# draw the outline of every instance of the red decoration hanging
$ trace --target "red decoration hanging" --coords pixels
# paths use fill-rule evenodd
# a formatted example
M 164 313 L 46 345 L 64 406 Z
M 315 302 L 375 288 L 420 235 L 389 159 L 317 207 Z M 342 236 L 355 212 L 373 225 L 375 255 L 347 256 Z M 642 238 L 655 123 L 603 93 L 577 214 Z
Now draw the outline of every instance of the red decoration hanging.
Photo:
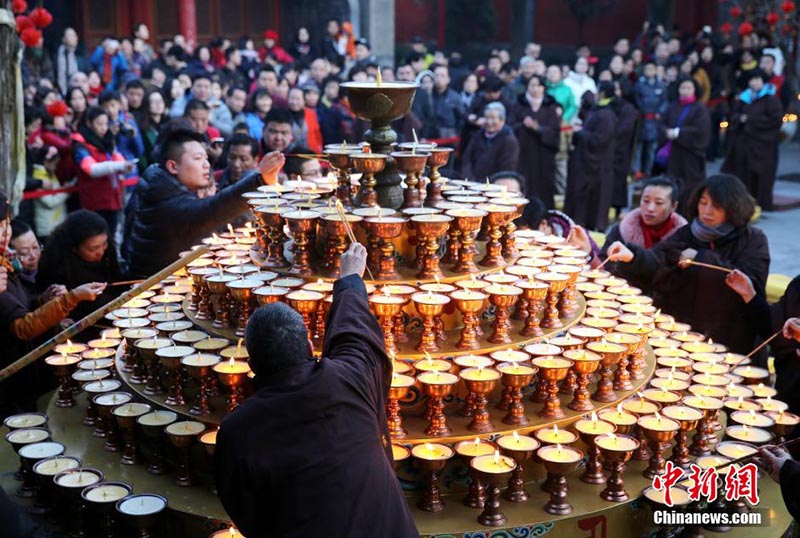
M 723 23 L 720 27 L 720 32 L 724 34 L 729 34 L 731 33 L 733 29 L 731 24 L 727 22 Z
M 735 6 L 731 7 L 730 12 L 731 17 L 736 18 L 737 18 L 741 17 L 743 13 L 742 9 L 738 6 Z
M 40 7 L 33 9 L 30 13 L 30 17 L 36 26 L 41 29 L 46 27 L 52 23 L 53 17 L 47 9 Z
M 738 28 L 738 32 L 740 36 L 746 36 L 752 34 L 754 30 L 754 28 L 752 24 L 748 22 L 742 22 Z
M 18 15 L 15 19 L 17 32 L 20 34 L 25 30 L 29 28 L 35 28 L 34 23 L 30 19 L 30 18 L 24 15 Z
M 69 112 L 69 108 L 65 102 L 61 100 L 56 100 L 46 107 L 46 110 L 49 115 L 53 117 L 61 117 L 66 116 Z
M 41 31 L 33 27 L 30 27 L 25 29 L 20 33 L 20 37 L 25 46 L 31 48 L 35 47 L 39 45 L 42 39 L 42 35 Z
M 28 7 L 26 0 L 13 0 L 11 6 L 14 14 L 22 14 L 27 11 Z
M 785 13 L 787 14 L 793 12 L 795 9 L 795 3 L 791 0 L 785 0 L 781 5 L 781 10 Z
M 769 12 L 766 16 L 766 21 L 768 25 L 773 26 L 777 24 L 780 20 L 780 18 L 779 14 L 773 11 Z

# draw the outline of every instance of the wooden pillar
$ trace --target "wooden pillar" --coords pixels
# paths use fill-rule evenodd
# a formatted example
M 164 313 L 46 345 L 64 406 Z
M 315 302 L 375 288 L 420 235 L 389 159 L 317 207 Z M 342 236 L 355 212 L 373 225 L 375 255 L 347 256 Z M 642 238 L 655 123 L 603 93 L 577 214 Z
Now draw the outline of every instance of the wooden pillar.
M 20 63 L 20 43 L 16 31 L 15 19 L 10 10 L 0 9 L 0 191 L 10 199 L 15 208 L 19 205 L 24 188 L 25 150 L 22 89 Z
M 193 49 L 197 44 L 197 30 L 196 7 L 195 0 L 178 0 L 178 30 L 185 38 L 187 42 Z

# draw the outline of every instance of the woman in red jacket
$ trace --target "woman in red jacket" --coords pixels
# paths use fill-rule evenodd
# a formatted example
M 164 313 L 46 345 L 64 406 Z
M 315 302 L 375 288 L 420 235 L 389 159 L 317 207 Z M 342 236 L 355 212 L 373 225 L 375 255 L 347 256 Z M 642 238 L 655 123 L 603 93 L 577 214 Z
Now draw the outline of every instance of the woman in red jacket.
M 109 130 L 109 117 L 106 111 L 98 107 L 92 107 L 84 114 L 84 120 L 79 127 L 78 132 L 73 135 L 73 154 L 77 170 L 79 199 L 82 207 L 100 214 L 107 221 L 110 238 L 115 236 L 119 214 L 123 207 L 123 193 L 122 176 L 129 174 L 135 170 L 135 162 L 125 160 L 122 154 L 116 151 L 113 135 Z

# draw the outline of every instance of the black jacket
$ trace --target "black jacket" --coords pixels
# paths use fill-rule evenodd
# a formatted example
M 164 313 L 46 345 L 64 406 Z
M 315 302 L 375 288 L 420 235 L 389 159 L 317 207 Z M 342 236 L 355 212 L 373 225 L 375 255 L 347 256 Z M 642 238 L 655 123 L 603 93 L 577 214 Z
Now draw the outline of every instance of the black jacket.
M 180 183 L 176 177 L 166 171 L 159 165 L 152 165 L 145 172 L 142 180 L 137 186 L 126 208 L 126 222 L 124 254 L 129 264 L 131 275 L 138 277 L 150 276 L 176 260 L 180 252 L 188 249 L 204 237 L 238 217 L 247 210 L 247 205 L 241 194 L 254 190 L 261 184 L 260 172 L 256 170 L 247 174 L 237 183 L 221 190 L 213 197 L 201 199 Z
M 681 252 L 688 247 L 697 250 L 696 261 L 740 270 L 749 276 L 759 294 L 764 292 L 769 270 L 770 254 L 766 236 L 761 230 L 750 226 L 738 229 L 713 243 L 707 243 L 697 240 L 691 232 L 691 224 L 681 228 L 671 236 L 647 250 L 631 245 L 627 245 L 636 253 L 630 268 L 638 278 L 652 281 L 653 298 L 656 305 L 680 321 L 688 323 L 696 330 L 711 338 L 728 346 L 734 353 L 748 353 L 754 348 L 756 330 L 747 318 L 746 305 L 738 295 L 725 284 L 726 273 L 696 266 L 681 270 L 677 265 Z
M 354 274 L 336 281 L 324 342 L 323 359 L 315 361 L 310 358 L 263 381 L 261 388 L 223 421 L 218 437 L 214 461 L 215 478 L 220 500 L 236 525 L 247 537 L 258 538 L 278 536 L 283 538 L 324 536 L 334 538 L 357 537 L 408 538 L 417 536 L 414 521 L 393 468 L 385 412 L 391 377 L 391 364 L 384 348 L 382 333 L 369 307 L 364 282 Z

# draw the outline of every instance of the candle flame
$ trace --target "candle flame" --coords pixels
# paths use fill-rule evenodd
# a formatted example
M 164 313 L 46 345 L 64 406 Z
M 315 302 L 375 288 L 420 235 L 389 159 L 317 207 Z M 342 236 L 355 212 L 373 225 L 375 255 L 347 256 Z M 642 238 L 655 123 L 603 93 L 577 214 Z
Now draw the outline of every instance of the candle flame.
M 494 458 L 494 462 L 495 464 L 499 464 L 499 459 L 500 455 L 499 450 L 495 450 Z
M 553 430 L 554 432 L 554 437 L 557 439 L 559 436 L 559 430 L 557 424 L 554 424 Z
M 655 410 L 655 416 L 658 423 L 662 422 L 661 421 L 661 417 L 657 410 L 656 412 Z
M 229 368 L 232 369 L 235 367 L 235 361 L 233 357 L 231 357 L 228 364 L 229 364 Z
M 782 420 L 784 415 L 784 411 L 782 410 L 780 410 L 778 416 L 778 421 Z
M 560 443 L 558 443 L 556 445 L 557 449 L 557 453 L 560 457 L 562 450 Z
M 384 286 L 383 289 L 383 293 L 385 297 L 389 297 L 391 294 L 388 286 Z
M 440 284 L 440 277 L 438 275 L 434 275 L 437 286 L 441 285 Z
M 382 86 L 382 77 L 381 73 L 380 68 L 379 68 L 376 73 L 376 84 L 378 87 Z
M 234 234 L 234 230 L 231 224 L 229 223 L 227 226 L 228 231 L 232 234 Z
M 430 353 L 426 351 L 425 353 L 428 364 L 432 366 L 433 365 L 433 361 L 431 356 Z
M 748 427 L 746 424 L 742 424 L 742 431 L 745 436 L 749 435 L 748 434 Z
M 239 338 L 238 340 L 237 347 L 237 351 L 238 353 L 241 349 L 243 341 L 243 338 Z
M 737 400 L 737 405 L 740 407 L 742 407 L 743 403 L 743 396 L 740 395 Z
M 516 430 L 515 429 L 512 433 L 515 443 L 519 444 L 520 442 L 520 438 Z
M 622 403 L 619 403 L 617 406 L 617 410 L 618 416 L 621 416 L 623 412 L 622 405 Z
M 752 409 L 750 409 L 750 416 L 753 418 L 755 418 L 756 414 L 755 416 L 755 411 Z
M 478 437 L 477 436 L 474 440 L 473 444 L 476 448 L 477 447 L 480 445 L 480 438 Z
M 598 421 L 598 417 L 596 413 L 596 412 L 593 411 L 591 415 L 591 420 L 594 425 L 596 425 Z
M 230 537 L 235 537 L 236 533 L 235 529 L 233 527 L 229 527 L 229 533 Z

